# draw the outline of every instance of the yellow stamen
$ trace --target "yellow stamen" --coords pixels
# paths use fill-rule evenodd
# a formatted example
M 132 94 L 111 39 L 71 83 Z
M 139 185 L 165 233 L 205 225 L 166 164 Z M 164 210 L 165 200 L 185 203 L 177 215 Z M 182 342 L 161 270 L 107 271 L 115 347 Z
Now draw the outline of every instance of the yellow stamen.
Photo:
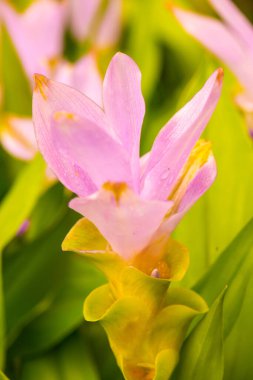
M 224 70 L 221 68 L 219 68 L 217 74 L 217 81 L 220 85 L 222 83 L 224 75 Z
M 47 101 L 47 97 L 45 91 L 48 86 L 49 79 L 44 76 L 40 74 L 35 74 L 34 77 L 35 84 L 34 91 L 40 92 L 40 93 L 45 101 L 46 99 Z
M 114 196 L 117 203 L 119 203 L 120 199 L 122 195 L 128 188 L 127 184 L 123 182 L 116 182 L 116 183 L 108 181 L 103 185 L 103 189 L 104 189 L 113 193 Z
M 172 213 L 176 212 L 189 184 L 196 174 L 199 169 L 207 162 L 211 154 L 211 143 L 202 139 L 197 142 L 188 159 L 183 169 L 182 174 L 179 179 L 177 183 L 169 197 L 169 200 L 172 200 L 174 202 L 174 206 L 169 212 Z
M 70 113 L 66 111 L 58 111 L 56 112 L 55 112 L 53 116 L 55 120 L 56 121 L 60 121 L 67 120 L 76 121 L 77 118 L 76 117 L 73 113 Z
M 9 135 L 11 137 L 22 145 L 23 147 L 31 152 L 35 152 L 36 150 L 35 146 L 33 145 L 31 141 L 24 136 L 19 130 L 15 128 L 15 119 L 10 116 L 5 116 L 5 117 L 1 119 L 1 123 L 0 134 L 4 135 L 5 134 Z

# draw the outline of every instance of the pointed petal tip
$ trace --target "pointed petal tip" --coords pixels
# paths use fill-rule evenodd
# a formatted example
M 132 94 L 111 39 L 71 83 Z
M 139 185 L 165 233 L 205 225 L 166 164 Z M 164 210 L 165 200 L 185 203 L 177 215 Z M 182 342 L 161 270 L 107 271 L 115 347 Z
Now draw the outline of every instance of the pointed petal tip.
M 46 99 L 47 101 L 47 97 L 45 91 L 48 87 L 49 81 L 49 79 L 43 75 L 39 74 L 35 73 L 37 74 L 34 74 L 34 92 L 39 92 L 45 101 Z
M 173 1 L 169 0 L 170 1 L 167 1 L 165 6 L 167 10 L 173 14 L 174 15 L 176 8 L 176 7 Z
M 218 84 L 221 85 L 223 81 L 224 76 L 224 72 L 223 68 L 218 68 L 217 71 L 217 76 L 216 76 Z

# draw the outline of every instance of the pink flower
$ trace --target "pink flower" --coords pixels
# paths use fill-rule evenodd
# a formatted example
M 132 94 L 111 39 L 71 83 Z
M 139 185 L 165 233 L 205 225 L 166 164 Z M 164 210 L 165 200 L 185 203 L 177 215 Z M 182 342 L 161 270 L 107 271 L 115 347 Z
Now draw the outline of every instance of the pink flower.
M 49 73 L 51 77 L 61 82 L 71 86 L 84 93 L 98 104 L 102 105 L 102 83 L 100 74 L 97 67 L 95 56 L 92 54 L 88 54 L 74 64 L 71 64 L 64 60 L 56 60 L 53 65 L 45 66 L 45 70 Z M 0 132 L 0 139 L 2 144 L 7 151 L 15 157 L 22 160 L 28 160 L 32 159 L 38 150 L 37 144 L 34 133 L 34 129 L 32 119 L 28 117 L 22 117 L 14 115 L 6 115 L 2 121 Z
M 173 7 L 174 14 L 187 31 L 224 62 L 225 62 L 238 79 L 245 91 L 236 97 L 237 102 L 242 109 L 247 112 L 253 112 L 253 27 L 243 14 L 237 8 L 230 0 L 208 0 L 224 21 L 221 21 L 214 18 L 198 15 L 198 14 Z
M 71 29 L 74 36 L 79 40 L 89 39 L 93 45 L 99 48 L 106 48 L 116 43 L 119 37 L 121 26 L 121 16 L 122 0 L 108 0 L 106 8 L 103 13 L 103 0 L 69 0 L 68 2 L 70 15 Z
M 141 74 L 133 59 L 119 52 L 113 58 L 107 70 L 103 85 L 103 104 L 102 108 L 87 97 L 74 89 L 37 74 L 33 100 L 33 117 L 39 148 L 49 166 L 64 185 L 79 196 L 70 202 L 70 206 L 93 222 L 110 244 L 113 250 L 128 259 L 142 250 L 153 240 L 169 234 L 192 204 L 210 187 L 216 175 L 216 167 L 209 143 L 202 140 L 198 141 L 214 110 L 220 95 L 223 73 L 220 68 L 210 77 L 200 92 L 165 125 L 158 135 L 150 152 L 143 157 L 139 158 L 139 148 L 141 129 L 145 111 L 145 105 L 141 90 Z
M 47 74 L 45 70 L 48 60 L 55 58 L 62 52 L 66 15 L 66 7 L 64 3 L 54 0 L 36 0 L 24 13 L 20 14 L 10 5 L 5 0 L 0 0 L 0 22 L 4 24 L 11 38 L 16 49 L 28 78 L 32 81 L 32 77 L 35 72 Z

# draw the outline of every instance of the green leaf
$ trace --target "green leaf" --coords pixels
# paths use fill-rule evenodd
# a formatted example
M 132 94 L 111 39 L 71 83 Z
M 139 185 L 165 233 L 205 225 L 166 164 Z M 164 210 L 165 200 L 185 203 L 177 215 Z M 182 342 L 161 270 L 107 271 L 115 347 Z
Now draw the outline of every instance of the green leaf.
M 32 95 L 31 87 L 12 42 L 10 37 L 8 33 L 4 27 L 2 27 L 1 40 L 1 62 L 0 66 L 2 83 L 4 92 L 3 109 L 5 112 L 14 113 L 21 115 L 31 115 Z
M 23 380 L 67 380 L 85 380 L 83 379 L 92 380 L 99 380 L 99 376 L 88 350 L 83 341 L 79 336 L 75 335 L 61 344 L 55 351 L 52 351 L 45 355 L 31 360 L 24 363 L 24 365 L 20 379 Z
M 243 297 L 239 316 L 234 325 L 232 330 L 225 341 L 225 369 L 224 380 L 247 380 L 253 378 L 253 364 L 252 360 L 253 344 L 253 333 L 252 329 L 253 309 L 252 301 L 253 297 L 253 270 L 252 266 L 249 274 L 248 272 L 249 283 Z
M 0 380 L 9 380 L 1 370 L 0 372 Z
M 237 318 L 240 313 L 245 294 L 245 290 L 251 277 L 253 265 L 253 259 L 252 255 L 253 251 L 253 221 L 252 219 L 229 246 L 220 256 L 212 266 L 205 276 L 194 286 L 194 290 L 201 295 L 210 305 L 223 288 L 228 284 L 228 289 L 224 306 L 224 320 L 225 336 L 227 336 L 232 328 Z
M 187 339 L 183 346 L 181 353 L 181 358 L 175 374 L 175 380 L 223 380 L 223 374 L 224 361 L 223 356 L 223 305 L 225 290 L 222 293 L 214 303 L 208 313 L 199 323 Z
M 81 257 L 77 257 L 73 255 L 62 255 L 58 258 L 63 262 L 61 264 L 64 268 L 61 278 L 58 279 L 59 283 L 59 288 L 53 300 L 44 311 L 34 318 L 34 320 L 25 327 L 15 344 L 15 352 L 20 355 L 25 355 L 36 354 L 49 349 L 60 342 L 64 338 L 69 335 L 72 331 L 82 324 L 83 320 L 83 303 L 88 294 L 96 287 L 100 286 L 104 282 L 104 278 L 94 267 L 90 265 Z
M 29 215 L 44 188 L 45 180 L 45 164 L 41 156 L 37 156 L 32 162 L 23 169 L 13 186 L 0 205 L 0 228 L 1 232 L 0 237 L 0 251 L 6 246 L 15 235 L 22 224 Z
M 51 187 L 41 196 L 33 210 L 29 219 L 30 223 L 29 228 L 26 234 L 27 239 L 31 240 L 46 232 L 47 231 L 59 222 L 66 212 L 67 206 L 69 199 L 69 194 L 66 194 L 66 191 L 61 184 L 58 182 Z M 45 219 L 45 209 L 47 213 L 47 217 Z
M 13 340 L 19 332 L 21 328 L 25 325 L 38 314 L 44 311 L 51 303 L 56 291 L 61 284 L 61 279 L 64 274 L 65 266 L 69 264 L 62 255 L 60 247 L 60 243 L 68 230 L 76 219 L 76 215 L 69 212 L 62 220 L 60 224 L 56 226 L 48 233 L 39 237 L 39 238 L 32 242 L 24 245 L 11 255 L 6 255 L 5 259 L 4 282 L 4 286 L 7 332 L 7 336 L 9 343 Z
M 0 253 L 0 311 L 1 309 L 0 316 L 0 368 L 3 368 L 4 364 L 5 356 L 5 325 L 4 306 L 4 299 L 3 290 L 2 271 L 2 256 Z
M 39 155 L 22 171 L 15 183 L 0 205 L 0 228 L 1 232 L 0 237 L 0 261 L 2 262 L 2 250 L 10 241 L 15 235 L 22 224 L 29 215 L 43 189 L 43 183 L 45 180 L 45 163 Z M 1 369 L 4 359 L 4 344 L 5 346 L 4 337 L 5 333 L 4 310 L 4 304 L 2 290 L 2 263 L 0 265 L 0 305 L 1 309 L 0 318 L 0 367 Z

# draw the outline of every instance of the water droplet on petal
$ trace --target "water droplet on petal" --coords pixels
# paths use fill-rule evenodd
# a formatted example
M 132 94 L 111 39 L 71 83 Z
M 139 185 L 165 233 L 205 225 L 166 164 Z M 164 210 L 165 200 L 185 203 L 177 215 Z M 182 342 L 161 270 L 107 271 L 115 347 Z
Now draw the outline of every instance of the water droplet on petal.
M 168 167 L 163 173 L 161 176 L 162 181 L 163 180 L 165 180 L 169 177 L 170 171 L 170 170 Z

